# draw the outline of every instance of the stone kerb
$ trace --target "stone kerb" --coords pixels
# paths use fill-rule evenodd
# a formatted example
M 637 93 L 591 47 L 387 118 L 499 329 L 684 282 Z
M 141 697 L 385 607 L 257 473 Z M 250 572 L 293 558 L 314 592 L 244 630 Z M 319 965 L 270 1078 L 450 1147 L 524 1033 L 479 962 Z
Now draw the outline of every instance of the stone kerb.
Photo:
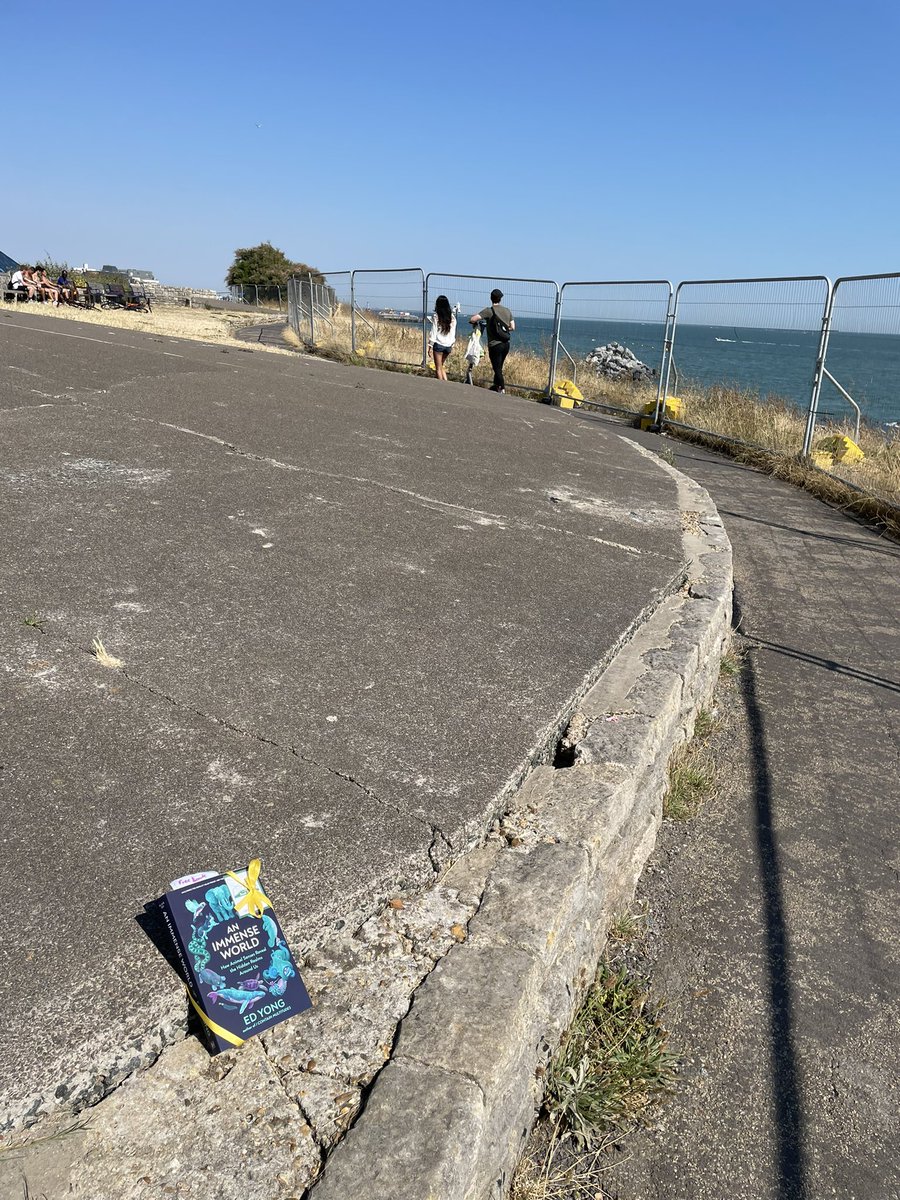
M 710 696 L 730 633 L 732 573 L 730 544 L 712 501 L 703 489 L 676 472 L 689 571 L 684 589 L 660 606 L 609 666 L 569 723 L 570 768 L 537 767 L 523 786 L 516 803 L 537 836 L 524 847 L 501 856 L 491 868 L 465 941 L 453 947 L 420 986 L 400 1030 L 393 1056 L 374 1083 L 361 1117 L 329 1158 L 324 1175 L 311 1193 L 313 1200 L 343 1200 L 359 1192 L 371 1200 L 491 1200 L 504 1196 L 541 1097 L 541 1075 L 595 970 L 612 916 L 630 897 L 656 841 L 671 752 L 691 734 L 697 711 Z

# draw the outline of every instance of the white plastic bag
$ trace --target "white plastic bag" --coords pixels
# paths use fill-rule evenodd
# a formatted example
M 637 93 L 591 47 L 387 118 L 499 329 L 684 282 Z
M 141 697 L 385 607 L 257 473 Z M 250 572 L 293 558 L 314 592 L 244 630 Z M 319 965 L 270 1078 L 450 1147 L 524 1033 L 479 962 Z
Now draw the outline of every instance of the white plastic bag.
M 473 368 L 477 366 L 484 352 L 482 341 L 482 333 L 480 328 L 476 328 L 471 335 L 466 346 L 465 359 Z

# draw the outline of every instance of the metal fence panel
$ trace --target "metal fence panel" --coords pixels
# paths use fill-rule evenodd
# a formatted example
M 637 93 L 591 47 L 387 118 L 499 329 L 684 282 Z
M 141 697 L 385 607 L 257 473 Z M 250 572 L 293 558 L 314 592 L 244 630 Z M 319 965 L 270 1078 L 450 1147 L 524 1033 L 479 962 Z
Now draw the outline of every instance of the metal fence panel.
M 830 282 L 825 276 L 682 281 L 676 289 L 669 350 L 660 397 L 677 394 L 690 400 L 692 411 L 683 424 L 774 450 L 798 452 L 802 447 L 804 418 L 808 409 L 822 343 L 823 318 L 830 292 Z M 761 417 L 756 400 L 765 402 Z
M 629 368 L 624 361 L 619 375 L 599 373 L 588 361 L 588 356 L 598 350 L 618 346 L 630 352 L 653 373 L 652 387 L 658 394 L 664 369 L 668 324 L 673 294 L 672 284 L 666 280 L 637 281 L 569 281 L 561 285 L 557 346 L 552 357 L 549 384 L 551 392 L 559 374 L 570 374 L 574 383 L 582 382 L 586 398 L 615 411 L 632 411 L 617 394 L 612 394 L 608 381 L 643 384 L 644 390 L 651 381 L 638 366 Z
M 351 274 L 351 345 L 354 353 L 378 361 L 402 365 L 423 366 L 425 357 L 424 311 L 424 272 L 421 268 L 354 270 Z
M 340 346 L 343 332 L 346 336 L 346 350 L 350 349 L 350 271 L 326 274 L 323 281 L 314 280 L 311 273 L 303 277 L 294 277 L 289 281 L 288 304 L 288 322 L 299 338 L 310 346 L 314 346 L 330 343 Z
M 509 386 L 543 393 L 547 387 L 550 360 L 555 342 L 559 288 L 554 281 L 493 276 L 479 276 L 432 272 L 426 278 L 426 314 L 431 315 L 437 295 L 446 294 L 452 307 L 458 311 L 458 351 L 451 356 L 448 365 L 451 375 L 464 373 L 463 348 L 470 331 L 468 318 L 490 305 L 490 293 L 495 287 L 503 291 L 503 304 L 509 308 L 516 322 L 509 355 L 504 368 L 504 376 Z M 478 379 L 487 382 L 491 377 L 490 365 L 486 354 L 476 373 Z
M 884 433 L 900 431 L 900 399 L 897 382 L 900 371 L 900 273 L 838 278 L 835 282 L 825 323 L 819 387 L 814 390 L 804 446 L 806 453 L 811 449 L 817 421 L 822 418 L 841 421 L 850 416 L 857 441 L 862 421 Z

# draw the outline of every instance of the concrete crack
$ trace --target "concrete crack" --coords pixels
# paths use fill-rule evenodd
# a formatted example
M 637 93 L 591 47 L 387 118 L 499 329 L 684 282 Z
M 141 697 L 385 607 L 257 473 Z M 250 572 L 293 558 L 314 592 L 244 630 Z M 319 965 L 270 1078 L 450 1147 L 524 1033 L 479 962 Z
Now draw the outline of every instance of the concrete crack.
M 302 752 L 296 746 L 283 744 L 274 739 L 240 726 L 222 717 L 194 706 L 138 678 L 126 668 L 121 668 L 117 673 L 146 693 L 169 704 L 174 708 L 185 711 L 238 735 L 291 755 L 307 765 L 317 768 L 350 784 L 376 803 L 400 816 L 413 819 L 433 831 L 433 827 L 422 818 L 381 797 L 371 788 L 349 772 L 343 771 Z M 68 645 L 89 657 L 94 658 L 93 652 L 58 628 L 54 628 L 53 633 Z M 46 636 L 49 632 L 42 624 L 35 623 L 30 626 Z
M 220 447 L 228 453 L 280 470 L 378 489 L 409 499 L 433 511 L 471 522 L 476 525 L 504 529 L 511 527 L 528 532 L 546 533 L 555 537 L 564 536 L 617 549 L 632 556 L 667 558 L 672 556 L 592 535 L 562 528 L 538 521 L 529 521 L 440 499 L 376 479 L 326 470 L 284 461 L 267 455 L 244 449 L 226 439 L 188 427 L 117 409 L 118 414 L 136 421 L 145 422 L 209 442 Z
M 438 826 L 430 824 L 432 839 L 428 849 L 428 856 L 435 874 L 438 875 L 446 864 L 452 851 L 452 843 Z

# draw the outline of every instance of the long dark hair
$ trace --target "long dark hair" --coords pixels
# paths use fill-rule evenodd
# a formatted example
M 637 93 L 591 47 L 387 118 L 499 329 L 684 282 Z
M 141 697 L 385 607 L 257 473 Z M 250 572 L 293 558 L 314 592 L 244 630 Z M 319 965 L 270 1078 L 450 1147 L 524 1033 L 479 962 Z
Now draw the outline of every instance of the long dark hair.
M 438 321 L 438 327 L 442 333 L 447 334 L 451 327 L 453 313 L 448 298 L 444 295 L 439 295 L 435 302 L 435 311 Z

